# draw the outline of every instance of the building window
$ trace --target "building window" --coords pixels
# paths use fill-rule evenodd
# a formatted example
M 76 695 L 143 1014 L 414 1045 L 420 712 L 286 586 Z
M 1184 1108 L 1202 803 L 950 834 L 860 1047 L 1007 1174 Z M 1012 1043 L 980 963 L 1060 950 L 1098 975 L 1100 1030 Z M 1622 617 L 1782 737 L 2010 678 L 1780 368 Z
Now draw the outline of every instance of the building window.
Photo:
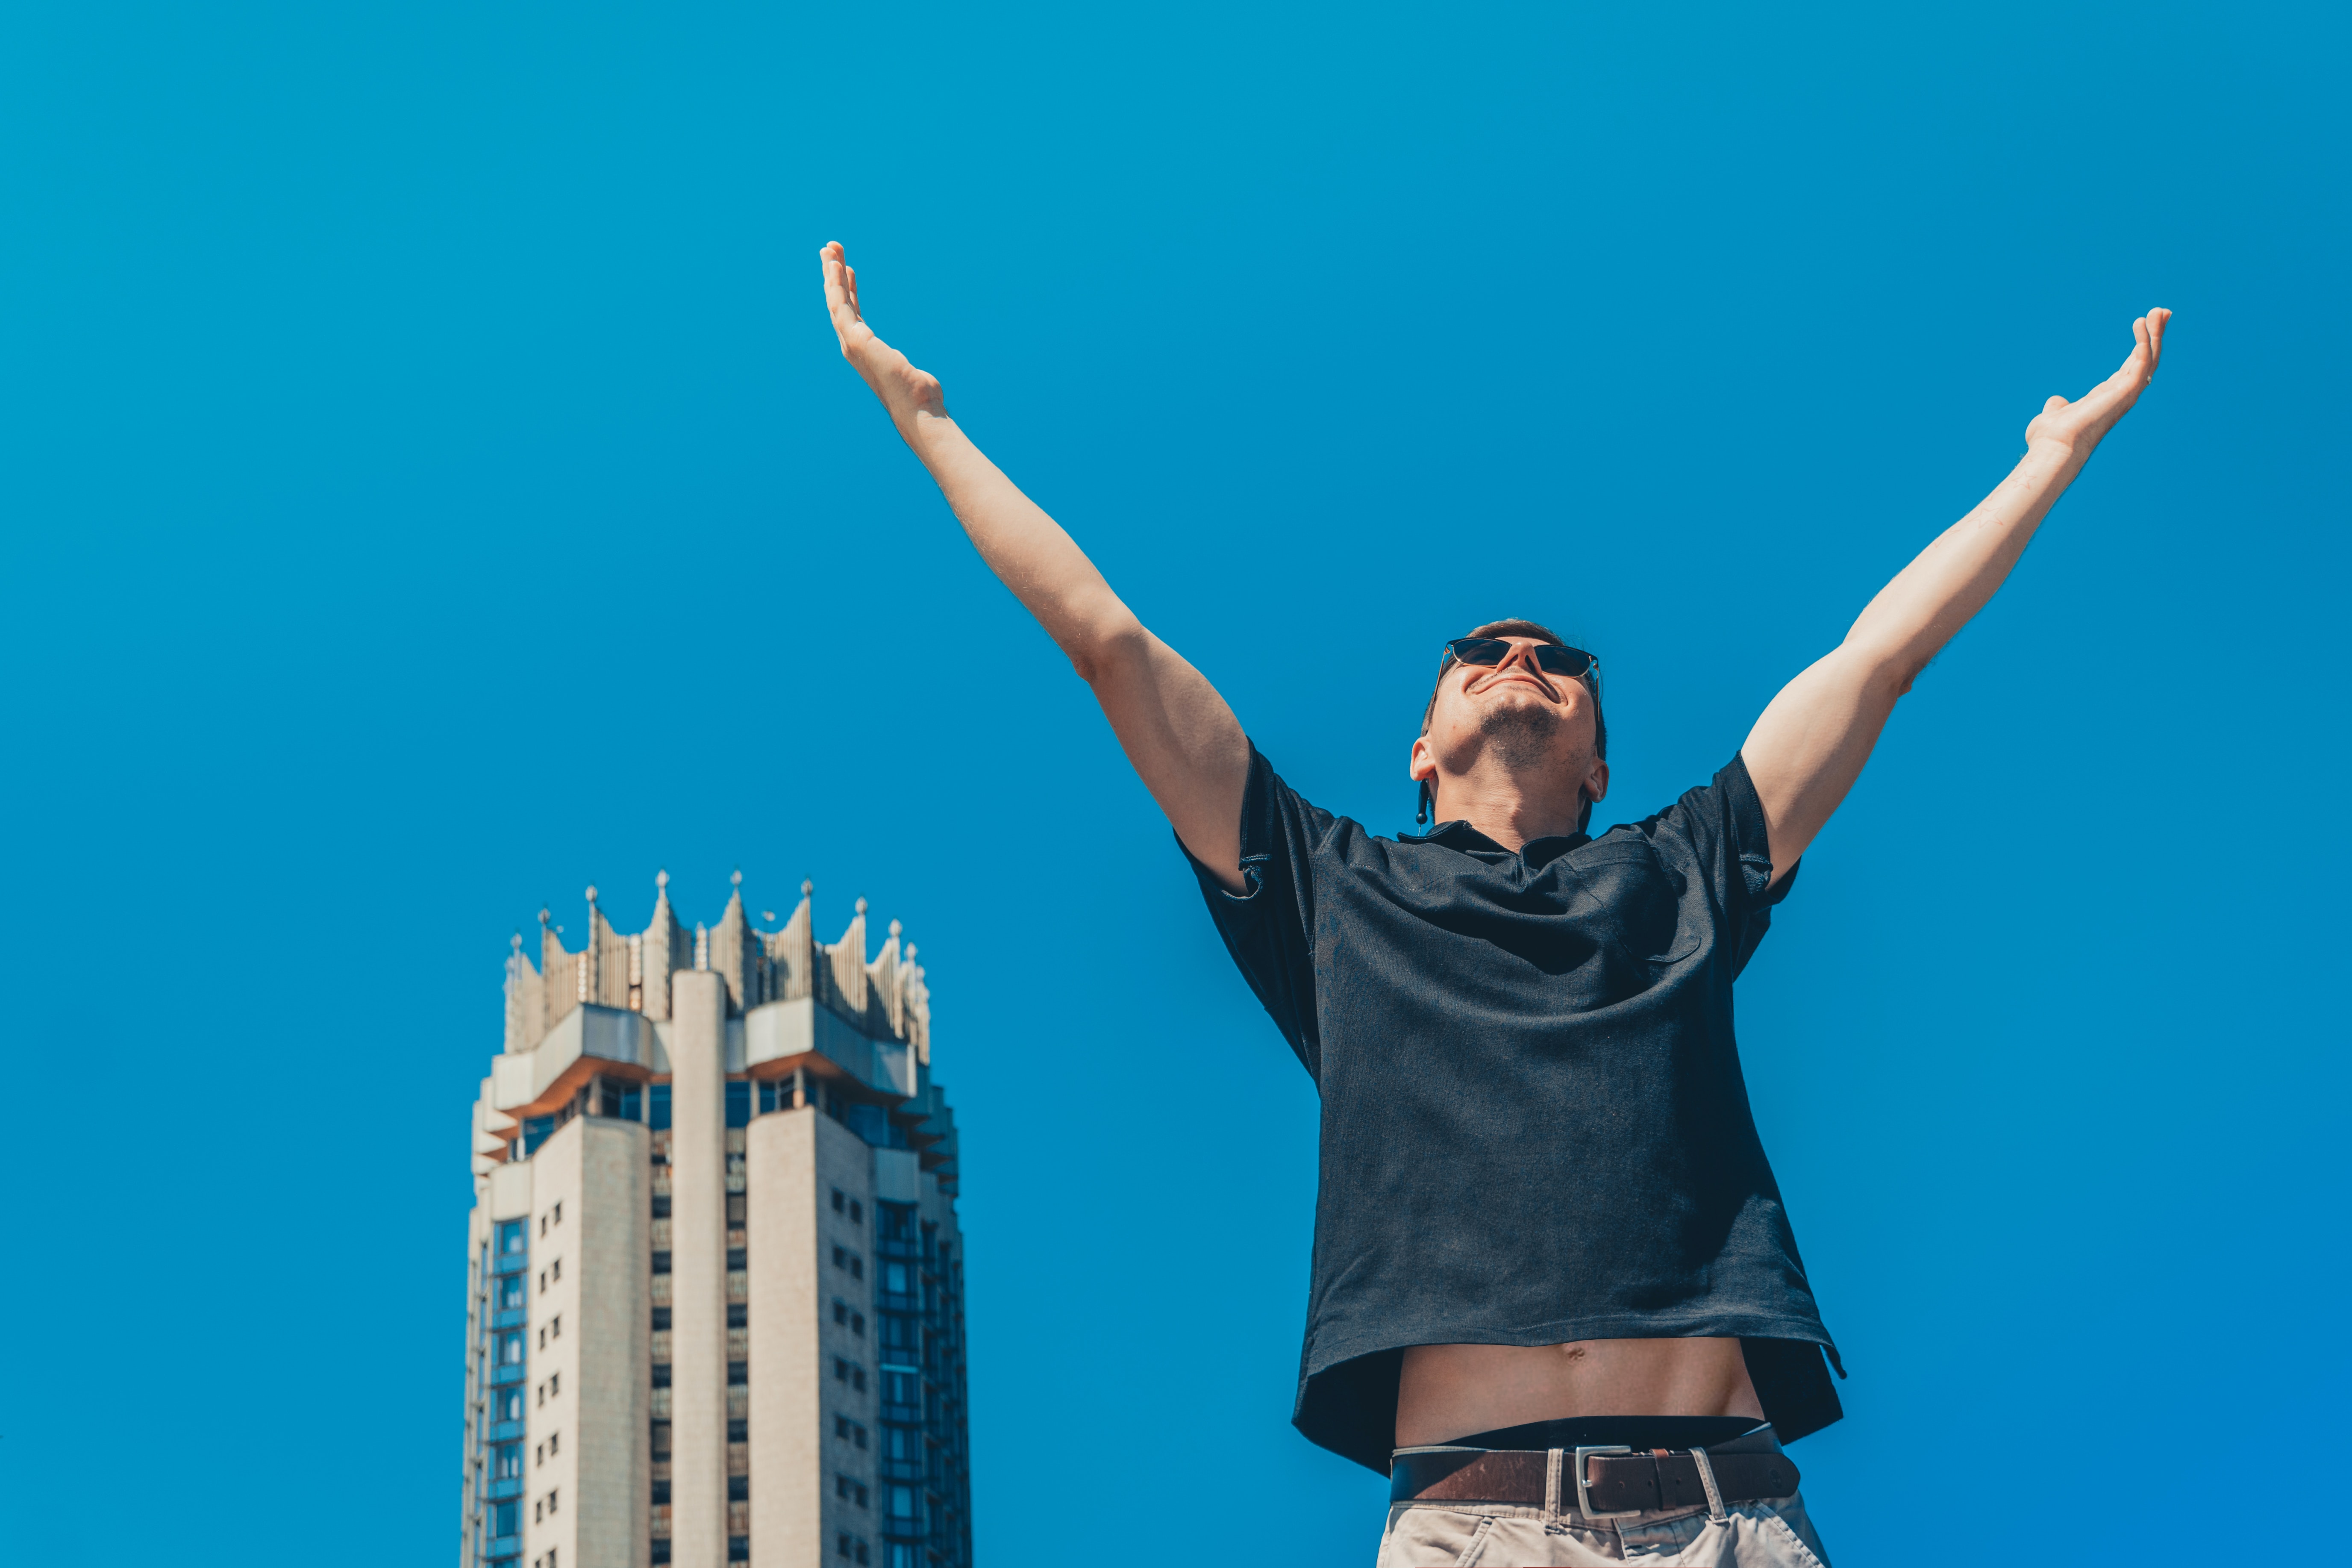
M 600 1115 L 634 1121 L 640 1121 L 641 1097 L 638 1085 L 631 1080 L 604 1078 L 600 1079 Z
M 854 1335 L 862 1338 L 865 1333 L 866 1323 L 862 1314 L 853 1311 L 850 1316 L 850 1327 Z
M 738 1418 L 730 1420 L 728 1424 L 728 1440 L 730 1444 L 748 1441 L 748 1420 Z
M 549 1384 L 549 1391 L 551 1397 L 560 1394 L 560 1373 L 551 1374 Z
M 729 1303 L 727 1310 L 727 1326 L 731 1329 L 740 1329 L 748 1326 L 748 1308 L 747 1303 Z
M 555 1225 L 560 1226 L 562 1219 L 562 1204 L 560 1200 L 552 1205 L 552 1218 Z
M 518 1255 L 525 1250 L 527 1239 L 523 1221 L 518 1219 L 499 1223 L 498 1229 L 499 1236 L 498 1249 L 501 1255 Z
M 668 1249 L 652 1252 L 651 1273 L 657 1275 L 667 1275 L 672 1272 L 671 1264 L 671 1253 Z
M 728 1479 L 728 1496 L 730 1501 L 744 1501 L 749 1500 L 749 1477 L 740 1475 L 730 1475 Z
M 845 1195 L 841 1189 L 834 1188 L 831 1194 L 832 1207 L 835 1212 L 841 1213 L 845 1211 Z
M 510 1331 L 499 1335 L 498 1359 L 502 1365 L 520 1365 L 523 1362 L 525 1347 L 521 1331 Z
M 519 1478 L 522 1471 L 520 1443 L 497 1445 L 492 1451 L 491 1475 L 494 1479 L 507 1479 Z
M 852 1199 L 848 1206 L 848 1216 L 853 1223 L 862 1224 L 863 1220 L 862 1204 L 857 1200 Z
M 551 1268 L 551 1278 L 555 1280 L 560 1282 L 561 1277 L 561 1262 L 560 1258 L 552 1261 Z
M 866 1373 L 863 1368 L 853 1363 L 851 1370 L 853 1387 L 859 1392 L 865 1392 L 866 1384 Z
M 551 1489 L 547 1496 L 546 1504 L 548 1513 L 551 1516 L 557 1511 L 559 1494 L 556 1489 Z
M 747 1248 L 734 1247 L 728 1250 L 726 1259 L 726 1265 L 729 1271 L 741 1270 L 747 1267 Z
M 832 1302 L 833 1321 L 838 1325 L 845 1325 L 848 1318 L 848 1309 L 845 1302 L 836 1297 Z
M 730 1387 L 748 1385 L 748 1363 L 744 1362 L 730 1362 L 728 1365 L 728 1373 L 727 1381 Z
M 524 1419 L 523 1394 L 520 1385 L 513 1385 L 494 1394 L 491 1405 L 493 1421 L 514 1422 Z
M 490 1532 L 493 1537 L 512 1537 L 520 1533 L 520 1500 L 508 1500 L 491 1504 L 489 1510 Z
M 730 1129 L 746 1127 L 751 1117 L 751 1084 L 747 1081 L 729 1081 L 725 1087 L 724 1125 Z
M 862 1258 L 855 1254 L 851 1254 L 849 1260 L 849 1270 L 853 1279 L 863 1279 L 863 1265 Z
M 670 1084 L 655 1084 L 648 1088 L 648 1128 L 653 1131 L 666 1131 L 671 1128 L 671 1101 Z
M 551 1458 L 560 1451 L 560 1433 L 551 1433 L 547 1445 L 547 1451 Z
M 860 1508 L 869 1508 L 869 1496 L 866 1485 L 846 1475 L 836 1474 L 836 1497 L 844 1500 L 852 1500 Z
M 527 1294 L 524 1277 L 520 1273 L 499 1277 L 496 1289 L 496 1307 L 501 1310 L 517 1309 L 525 1305 Z
M 550 1332 L 551 1338 L 561 1338 L 561 1317 L 559 1313 L 551 1321 Z
M 728 1561 L 731 1563 L 750 1561 L 750 1542 L 748 1536 L 730 1536 L 728 1546 Z
M 668 1307 L 656 1307 L 651 1310 L 652 1317 L 652 1328 L 656 1331 L 669 1331 L 672 1327 L 672 1309 Z
M 727 1228 L 737 1229 L 743 1227 L 746 1222 L 746 1194 L 738 1193 L 727 1194 L 725 1207 Z

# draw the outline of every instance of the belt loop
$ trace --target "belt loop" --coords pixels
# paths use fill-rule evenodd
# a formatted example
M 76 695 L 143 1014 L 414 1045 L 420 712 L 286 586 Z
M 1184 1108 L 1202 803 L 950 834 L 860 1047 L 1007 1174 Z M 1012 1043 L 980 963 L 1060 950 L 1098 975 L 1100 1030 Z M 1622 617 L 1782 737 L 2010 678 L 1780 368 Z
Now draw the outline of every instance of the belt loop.
M 1703 1447 L 1694 1447 L 1689 1451 L 1695 1462 L 1707 1499 L 1710 1521 L 1720 1523 L 1728 1521 L 1709 1458 Z
M 1547 1520 L 1558 1519 L 1562 1511 L 1562 1468 L 1564 1450 L 1556 1447 L 1549 1450 L 1547 1472 L 1545 1510 Z

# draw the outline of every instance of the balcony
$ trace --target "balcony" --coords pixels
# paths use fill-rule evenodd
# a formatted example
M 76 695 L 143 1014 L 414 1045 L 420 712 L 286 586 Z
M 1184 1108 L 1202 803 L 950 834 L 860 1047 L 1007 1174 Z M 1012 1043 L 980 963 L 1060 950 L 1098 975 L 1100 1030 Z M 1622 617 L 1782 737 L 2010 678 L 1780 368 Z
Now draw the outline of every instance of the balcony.
M 524 1480 L 520 1476 L 490 1479 L 485 1487 L 484 1497 L 492 1501 L 520 1497 L 523 1491 Z
M 520 1382 L 525 1374 L 525 1366 L 519 1363 L 496 1365 L 490 1374 L 489 1382 L 494 1386 Z

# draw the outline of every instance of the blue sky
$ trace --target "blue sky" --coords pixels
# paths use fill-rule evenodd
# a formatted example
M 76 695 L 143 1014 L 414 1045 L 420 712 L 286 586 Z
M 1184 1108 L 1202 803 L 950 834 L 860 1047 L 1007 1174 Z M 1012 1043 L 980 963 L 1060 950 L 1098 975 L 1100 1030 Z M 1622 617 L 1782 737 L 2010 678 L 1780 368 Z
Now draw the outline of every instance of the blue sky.
M 499 961 L 544 901 L 577 931 L 589 881 L 622 924 L 642 923 L 661 867 L 687 918 L 715 919 L 736 866 L 757 909 L 813 877 L 827 937 L 862 894 L 921 945 L 966 1152 L 978 1550 L 986 1562 L 1099 1562 L 1122 1495 L 1156 1500 L 1121 1560 L 1368 1562 L 1383 1486 L 1289 1431 L 1313 1184 L 1313 1091 L 1223 956 L 1181 859 L 1077 681 L 983 569 L 833 345 L 817 297 L 816 246 L 847 242 L 877 328 L 938 374 L 971 434 L 1076 533 L 1149 623 L 1206 670 L 1295 784 L 1384 832 L 1410 825 L 1403 762 L 1439 638 L 1504 613 L 1573 627 L 1609 666 L 1615 818 L 1651 811 L 1728 758 L 1757 712 L 1909 555 L 2000 478 L 2041 401 L 2112 371 L 2146 307 L 2179 311 L 2159 382 L 2063 503 L 2004 593 L 1918 684 L 1741 985 L 1741 1039 L 1759 1117 L 1850 1379 L 1845 1422 L 1795 1448 L 1825 1539 L 1842 1562 L 1981 1563 L 1981 1521 L 2072 1530 L 2095 1495 L 2205 1513 L 2203 1443 L 2296 1456 L 2270 1518 L 2343 1498 L 2344 715 L 2336 604 L 2346 572 L 2346 23 L 2319 5 L 1164 9 L 228 4 L 200 7 L 20 4 L 0 17 L 0 721 L 19 1204 L 1 1486 L 22 1561 L 415 1563 L 455 1546 L 467 1108 L 500 1033 Z M 1948 1513 L 1947 1477 L 2043 1447 L 2065 1450 L 2068 1500 Z M 1202 1542 L 1183 1492 L 1205 1451 L 1234 1482 Z M 2098 1528 L 2070 1563 L 2144 1561 L 2150 1527 Z M 1028 1467 L 1049 1452 L 1075 1506 L 1040 1512 Z

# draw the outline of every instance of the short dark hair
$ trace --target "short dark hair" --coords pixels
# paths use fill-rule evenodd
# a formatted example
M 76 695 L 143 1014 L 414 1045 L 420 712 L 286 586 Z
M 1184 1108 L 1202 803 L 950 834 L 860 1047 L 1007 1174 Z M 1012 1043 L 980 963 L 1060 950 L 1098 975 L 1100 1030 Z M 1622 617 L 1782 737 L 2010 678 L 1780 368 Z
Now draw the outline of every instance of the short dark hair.
M 1559 646 L 1570 646 L 1562 637 L 1538 623 L 1522 618 L 1507 618 L 1481 625 L 1465 636 L 1483 637 L 1522 637 Z M 1594 713 L 1596 754 L 1601 761 L 1606 759 L 1606 731 L 1598 664 L 1576 679 L 1588 691 Z M 1424 711 L 1420 733 L 1426 735 L 1433 717 L 1434 704 L 1454 663 L 1450 654 L 1442 659 L 1438 677 Z M 1580 832 L 1588 825 L 1593 803 L 1588 798 L 1579 824 Z

